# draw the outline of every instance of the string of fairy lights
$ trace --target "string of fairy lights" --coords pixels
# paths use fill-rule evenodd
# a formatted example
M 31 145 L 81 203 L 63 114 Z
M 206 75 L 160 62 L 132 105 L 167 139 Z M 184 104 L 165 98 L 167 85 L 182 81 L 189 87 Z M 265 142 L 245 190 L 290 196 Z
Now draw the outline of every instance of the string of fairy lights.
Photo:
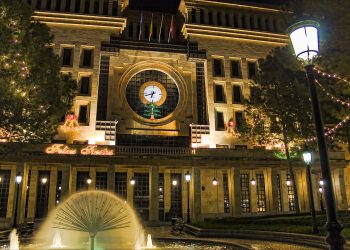
M 346 101 L 335 96 L 328 91 L 326 89 L 317 79 L 316 81 L 317 85 L 318 85 L 324 94 L 328 97 L 334 102 L 340 104 L 345 107 L 350 108 L 350 101 Z M 341 121 L 332 128 L 325 128 L 326 132 L 323 134 L 333 140 L 336 132 L 346 124 L 350 119 L 350 114 L 349 114 Z M 330 79 L 341 81 L 350 85 L 350 81 L 347 79 L 343 77 L 341 77 L 336 74 L 325 72 L 315 67 L 314 69 L 315 73 L 322 77 L 326 77 Z M 316 137 L 312 137 L 304 140 L 306 141 L 304 142 L 312 142 L 316 141 Z

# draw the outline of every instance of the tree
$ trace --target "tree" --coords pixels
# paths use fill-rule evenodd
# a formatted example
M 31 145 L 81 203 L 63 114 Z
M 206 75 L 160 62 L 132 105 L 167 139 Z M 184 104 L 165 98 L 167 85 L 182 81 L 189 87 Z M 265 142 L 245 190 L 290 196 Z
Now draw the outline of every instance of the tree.
M 306 76 L 299 63 L 291 53 L 291 47 L 273 49 L 266 59 L 259 60 L 259 69 L 255 82 L 251 88 L 251 94 L 250 98 L 246 103 L 247 107 L 246 112 L 247 121 L 245 126 L 239 131 L 244 139 L 248 140 L 251 144 L 267 146 L 273 148 L 278 145 L 283 152 L 288 164 L 290 177 L 294 187 L 296 212 L 300 212 L 297 189 L 292 164 L 293 153 L 290 151 L 304 142 L 303 140 L 312 134 L 313 128 L 311 105 L 309 101 Z
M 35 141 L 47 141 L 56 133 L 57 125 L 71 107 L 75 94 L 76 86 L 76 82 L 72 80 L 71 75 L 62 75 L 60 72 L 60 65 L 59 58 L 55 55 L 50 47 L 54 38 L 50 33 L 49 28 L 44 24 L 31 21 L 31 14 L 30 7 L 23 2 L 11 1 L 7 3 L 2 1 L 0 5 L 0 105 L 0 141 L 20 141 L 24 142 Z

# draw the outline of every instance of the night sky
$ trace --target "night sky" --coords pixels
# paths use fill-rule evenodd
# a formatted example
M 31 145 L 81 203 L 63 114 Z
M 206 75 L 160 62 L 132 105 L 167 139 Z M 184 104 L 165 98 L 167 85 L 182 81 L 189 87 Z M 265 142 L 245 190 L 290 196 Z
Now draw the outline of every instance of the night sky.
M 131 9 L 150 11 L 169 12 L 175 12 L 177 11 L 180 0 L 130 0 L 130 5 L 129 5 Z M 229 0 L 225 0 L 225 2 L 240 3 L 253 3 L 268 4 L 279 5 L 288 1 L 284 0 L 251 0 L 241 1 Z M 220 0 L 215 0 L 218 1 L 222 1 Z

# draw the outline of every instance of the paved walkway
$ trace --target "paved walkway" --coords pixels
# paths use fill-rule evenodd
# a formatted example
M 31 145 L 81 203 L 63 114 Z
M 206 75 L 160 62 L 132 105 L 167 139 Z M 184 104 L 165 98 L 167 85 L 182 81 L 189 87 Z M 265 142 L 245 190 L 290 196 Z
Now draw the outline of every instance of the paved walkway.
M 209 240 L 214 242 L 233 243 L 241 245 L 249 248 L 253 250 L 318 250 L 315 248 L 305 247 L 297 245 L 294 245 L 286 243 L 282 243 L 267 241 L 259 241 L 239 239 L 225 238 L 198 238 L 188 234 L 184 233 L 180 235 L 176 235 L 171 233 L 171 226 L 161 226 L 159 227 L 147 227 L 146 232 L 151 234 L 153 238 L 168 238 L 176 240 L 184 239 L 201 240 Z

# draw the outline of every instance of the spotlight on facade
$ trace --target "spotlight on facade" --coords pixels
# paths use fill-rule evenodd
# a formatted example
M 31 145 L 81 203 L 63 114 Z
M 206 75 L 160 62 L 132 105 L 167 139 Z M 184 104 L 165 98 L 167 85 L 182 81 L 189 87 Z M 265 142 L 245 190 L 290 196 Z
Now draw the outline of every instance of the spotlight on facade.
M 136 182 L 133 176 L 130 180 L 130 185 L 134 186 Z
M 46 184 L 47 183 L 47 179 L 48 178 L 44 177 L 41 179 L 42 184 Z
M 177 180 L 172 180 L 172 184 L 173 186 L 177 186 L 178 182 L 177 184 Z
M 19 174 L 18 173 L 15 179 L 17 184 L 20 184 L 22 181 L 22 176 Z
M 0 177 L 0 182 L 2 182 L 2 177 Z
M 286 182 L 287 187 L 288 186 L 291 186 L 292 185 L 292 181 L 288 179 Z
M 321 186 L 324 186 L 324 180 L 322 178 L 319 182 L 320 187 Z
M 219 185 L 218 184 L 218 180 L 214 177 L 212 181 L 212 184 L 215 186 Z
M 322 187 L 319 187 L 319 192 L 322 193 L 324 192 L 322 191 L 324 191 Z
M 89 176 L 86 181 L 89 186 L 92 182 L 92 180 L 90 176 Z
M 60 191 L 62 189 L 60 185 L 58 188 Z
M 191 175 L 188 170 L 186 174 L 185 173 L 185 178 L 186 182 L 190 182 L 191 178 Z
M 255 186 L 256 185 L 256 181 L 253 177 L 251 180 L 251 185 Z

